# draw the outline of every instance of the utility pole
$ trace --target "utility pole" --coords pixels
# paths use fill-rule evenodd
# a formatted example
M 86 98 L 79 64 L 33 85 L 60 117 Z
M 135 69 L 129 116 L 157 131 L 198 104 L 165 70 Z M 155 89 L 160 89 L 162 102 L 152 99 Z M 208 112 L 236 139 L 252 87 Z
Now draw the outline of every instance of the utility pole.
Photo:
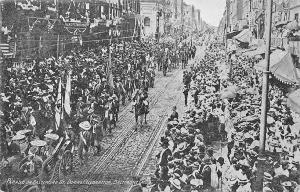
M 112 67 L 112 63 L 111 48 L 112 40 L 111 37 L 109 41 L 108 52 L 109 56 L 108 71 L 108 75 L 109 83 L 112 89 L 112 85 L 113 86 L 111 82 L 113 81 L 112 77 L 112 73 L 111 69 Z
M 229 19 L 229 12 L 230 0 L 227 0 L 226 3 L 226 20 L 225 24 L 226 22 L 225 27 L 226 25 L 225 30 L 225 53 L 226 59 L 225 63 L 226 61 L 229 65 L 229 77 L 231 80 L 232 66 L 230 59 L 230 56 L 228 54 L 228 48 L 227 35 L 228 31 Z
M 2 14 L 2 1 L 0 1 L 0 31 L 2 28 L 2 17 L 3 19 Z M 0 35 L 0 43 L 2 43 L 2 35 Z
M 256 183 L 258 188 L 257 189 L 258 191 L 262 191 L 263 189 L 264 170 L 265 154 L 266 131 L 267 118 L 268 104 L 268 99 L 269 83 L 268 85 L 270 70 L 269 72 L 270 64 L 270 48 L 271 40 L 272 18 L 272 6 L 273 0 L 269 0 L 267 4 L 266 15 L 266 24 L 267 22 L 266 31 L 266 48 L 265 57 L 266 65 L 265 70 L 263 74 L 262 95 L 261 113 L 261 117 L 260 122 L 261 122 L 260 129 L 260 144 L 259 148 L 258 167 L 258 172 L 257 179 Z
M 56 54 L 57 60 L 59 58 L 60 46 L 60 36 L 58 33 L 57 40 L 57 56 Z

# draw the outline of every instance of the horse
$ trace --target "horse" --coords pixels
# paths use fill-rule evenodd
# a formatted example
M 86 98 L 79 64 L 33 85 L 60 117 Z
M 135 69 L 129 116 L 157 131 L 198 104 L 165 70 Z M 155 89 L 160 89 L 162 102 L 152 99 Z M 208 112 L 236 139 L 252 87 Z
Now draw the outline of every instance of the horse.
M 141 95 L 138 95 L 136 101 L 134 108 L 135 112 L 135 118 L 137 126 L 136 127 L 135 131 L 137 131 L 137 129 L 138 125 L 143 126 L 143 120 L 145 125 L 146 123 L 147 125 L 147 115 L 149 112 L 149 105 L 147 100 L 146 102 L 146 98 Z

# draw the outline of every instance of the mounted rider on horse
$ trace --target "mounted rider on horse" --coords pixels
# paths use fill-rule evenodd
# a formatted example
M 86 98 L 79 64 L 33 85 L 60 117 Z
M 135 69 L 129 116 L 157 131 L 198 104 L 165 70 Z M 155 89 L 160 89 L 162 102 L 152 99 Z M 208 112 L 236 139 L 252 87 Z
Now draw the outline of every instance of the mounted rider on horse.
M 149 112 L 149 102 L 147 101 L 148 95 L 148 94 L 146 90 L 142 88 L 142 89 L 136 91 L 133 96 L 133 105 L 135 116 L 136 121 L 137 125 L 135 131 L 137 131 L 138 125 L 143 126 L 143 121 L 144 119 L 144 124 L 147 124 L 146 117 Z M 140 122 L 139 120 L 140 117 Z

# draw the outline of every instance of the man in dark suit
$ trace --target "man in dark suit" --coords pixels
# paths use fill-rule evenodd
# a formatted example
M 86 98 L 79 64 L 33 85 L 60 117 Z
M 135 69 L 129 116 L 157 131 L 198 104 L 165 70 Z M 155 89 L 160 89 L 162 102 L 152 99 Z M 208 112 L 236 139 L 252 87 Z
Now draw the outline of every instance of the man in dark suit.
M 211 169 L 209 165 L 211 164 L 211 160 L 208 158 L 204 158 L 200 168 L 201 174 L 203 178 L 203 185 L 204 189 L 210 189 L 211 187 Z
M 168 160 L 171 155 L 172 157 L 172 153 L 171 150 L 167 147 L 169 146 L 169 142 L 167 138 L 163 137 L 162 136 L 160 144 L 163 149 L 161 151 L 158 155 L 156 155 L 157 160 L 158 158 L 158 168 L 161 176 L 163 171 L 164 173 L 164 170 L 168 169 L 167 167 L 169 160 Z

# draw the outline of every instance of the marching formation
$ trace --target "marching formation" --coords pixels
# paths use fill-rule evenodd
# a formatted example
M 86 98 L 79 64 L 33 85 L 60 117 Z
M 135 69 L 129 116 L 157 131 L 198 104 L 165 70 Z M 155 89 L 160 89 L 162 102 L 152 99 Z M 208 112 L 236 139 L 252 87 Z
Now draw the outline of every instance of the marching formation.
M 97 44 L 87 50 L 83 48 L 76 48 L 64 56 L 57 59 L 53 57 L 28 61 L 26 68 L 12 65 L 6 61 L 7 68 L 5 72 L 5 91 L 1 95 L 1 101 L 3 105 L 1 116 L 3 123 L 1 131 L 1 154 L 2 162 L 1 167 L 3 171 L 2 178 L 12 175 L 18 175 L 22 178 L 37 177 L 41 180 L 54 179 L 57 166 L 65 174 L 70 174 L 73 169 L 73 160 L 78 153 L 80 165 L 87 161 L 88 155 L 92 150 L 95 155 L 99 155 L 102 149 L 101 142 L 105 136 L 112 134 L 112 130 L 117 127 L 118 115 L 123 105 L 127 105 L 129 101 L 135 115 L 137 125 L 135 131 L 148 121 L 146 116 L 149 111 L 148 89 L 155 87 L 155 69 L 162 70 L 161 53 L 165 59 L 162 64 L 167 69 L 176 69 L 180 63 L 175 64 L 170 55 L 174 54 L 175 50 L 168 51 L 172 44 L 160 43 L 158 44 L 151 40 L 115 43 L 110 46 L 112 67 L 108 66 L 109 52 L 107 45 Z M 181 57 L 191 57 L 193 48 L 184 43 L 179 50 L 184 50 Z M 3 187 L 12 187 L 4 182 Z M 157 52 L 157 50 L 167 50 L 164 52 Z

